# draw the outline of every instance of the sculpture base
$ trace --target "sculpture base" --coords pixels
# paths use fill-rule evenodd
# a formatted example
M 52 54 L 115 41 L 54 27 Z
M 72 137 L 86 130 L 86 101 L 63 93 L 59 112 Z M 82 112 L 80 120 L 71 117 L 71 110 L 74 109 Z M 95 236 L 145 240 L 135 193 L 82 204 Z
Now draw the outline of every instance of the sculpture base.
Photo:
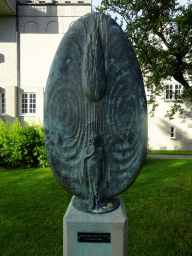
M 63 219 L 63 256 L 123 256 L 127 256 L 128 238 L 128 222 L 126 213 L 122 198 L 118 196 L 120 203 L 119 207 L 115 210 L 107 213 L 101 214 L 97 214 L 87 213 L 80 211 L 73 206 L 73 202 L 75 198 L 74 195 L 68 207 Z
M 77 210 L 82 211 L 88 213 L 98 214 L 99 213 L 105 213 L 110 212 L 118 208 L 120 204 L 120 201 L 118 197 L 114 198 L 107 199 L 104 201 L 102 206 L 92 209 L 91 210 L 90 202 L 87 202 L 87 201 L 80 198 L 76 196 L 75 197 L 73 201 L 73 205 Z

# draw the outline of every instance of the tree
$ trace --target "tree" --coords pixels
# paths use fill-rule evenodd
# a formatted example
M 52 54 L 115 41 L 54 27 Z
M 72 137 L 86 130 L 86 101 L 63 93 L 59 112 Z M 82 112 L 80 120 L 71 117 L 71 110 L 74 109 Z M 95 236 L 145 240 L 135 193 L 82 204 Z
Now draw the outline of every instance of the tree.
M 176 0 L 102 0 L 100 7 L 96 7 L 96 10 L 105 13 L 109 11 L 120 14 L 126 23 L 126 27 L 125 32 L 132 43 L 144 77 L 145 84 L 148 88 L 152 88 L 152 96 L 148 103 L 153 105 L 151 114 L 154 115 L 154 111 L 158 105 L 155 100 L 155 96 L 159 96 L 165 89 L 165 85 L 163 84 L 163 80 L 169 80 L 173 77 L 177 81 L 183 86 L 183 94 L 178 99 L 175 94 L 174 106 L 168 111 L 166 115 L 169 119 L 173 119 L 174 114 L 178 111 L 182 114 L 183 110 L 180 104 L 186 101 L 192 102 L 192 88 L 190 85 L 192 78 L 192 5 L 189 0 L 187 6 L 180 6 Z M 121 20 L 121 27 L 123 23 Z

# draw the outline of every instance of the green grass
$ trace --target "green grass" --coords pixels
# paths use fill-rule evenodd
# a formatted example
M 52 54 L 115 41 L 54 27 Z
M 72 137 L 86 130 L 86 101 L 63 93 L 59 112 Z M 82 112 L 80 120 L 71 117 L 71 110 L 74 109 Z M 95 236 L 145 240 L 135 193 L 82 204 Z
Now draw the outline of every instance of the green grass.
M 149 154 L 153 154 L 151 155 L 155 154 L 168 155 L 192 155 L 192 151 L 188 151 L 172 150 L 152 150 L 147 153 Z
M 121 195 L 123 199 L 128 218 L 128 256 L 134 256 L 138 255 L 147 256 L 188 256 L 192 255 L 192 198 L 191 187 L 192 171 L 191 173 L 192 160 L 146 159 L 145 164 L 140 174 L 132 186 Z M 64 190 L 55 179 L 49 168 L 7 170 L 0 168 L 0 253 L 1 256 L 41 256 L 46 255 L 55 256 L 59 256 L 63 255 L 62 247 L 63 245 L 63 217 L 71 199 L 72 195 Z

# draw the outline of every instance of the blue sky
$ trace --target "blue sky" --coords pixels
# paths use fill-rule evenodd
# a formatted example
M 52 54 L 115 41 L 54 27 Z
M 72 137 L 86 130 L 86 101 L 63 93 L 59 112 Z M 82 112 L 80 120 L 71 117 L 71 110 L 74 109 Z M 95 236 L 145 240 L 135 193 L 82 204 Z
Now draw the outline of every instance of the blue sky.
M 98 4 L 99 6 L 102 0 L 92 0 L 92 9 L 95 10 L 94 6 L 96 6 L 97 8 Z M 189 0 L 179 0 L 178 2 L 182 5 L 186 4 L 188 1 Z M 115 16 L 119 19 L 122 17 L 120 15 L 114 14 L 112 13 L 111 15 L 113 19 Z M 125 24 L 124 22 L 123 29 L 125 29 Z M 119 24 L 118 20 L 117 21 Z

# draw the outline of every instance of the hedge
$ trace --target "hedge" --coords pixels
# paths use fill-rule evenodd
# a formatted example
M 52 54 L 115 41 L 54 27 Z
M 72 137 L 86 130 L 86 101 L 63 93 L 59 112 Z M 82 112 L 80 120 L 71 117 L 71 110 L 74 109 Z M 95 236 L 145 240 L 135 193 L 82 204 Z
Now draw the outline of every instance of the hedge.
M 47 158 L 44 142 L 43 124 L 37 124 L 36 125 L 34 121 L 31 126 L 27 121 L 25 127 L 22 127 L 17 117 L 14 122 L 4 122 L 0 118 L 0 166 L 3 167 L 10 168 L 8 167 L 14 168 L 21 167 L 25 168 L 40 167 L 48 167 L 49 165 Z

